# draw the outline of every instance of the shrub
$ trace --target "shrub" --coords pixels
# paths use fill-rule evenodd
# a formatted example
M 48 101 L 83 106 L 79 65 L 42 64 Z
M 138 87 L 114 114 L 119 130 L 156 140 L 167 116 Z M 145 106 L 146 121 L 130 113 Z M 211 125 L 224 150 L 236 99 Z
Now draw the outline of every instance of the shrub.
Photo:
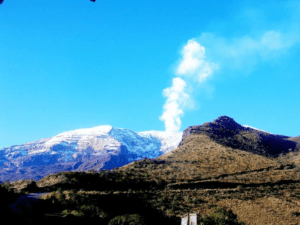
M 7 191 L 12 185 L 7 181 L 6 181 L 0 186 L 6 189 Z
M 77 183 L 80 181 L 75 177 L 70 180 L 74 182 Z
M 78 196 L 75 189 L 71 189 L 69 192 L 69 196 L 71 201 L 74 202 L 77 200 L 78 200 Z
M 110 214 L 104 211 L 102 211 L 99 213 L 99 217 L 100 217 L 104 219 L 105 219 L 110 217 Z
M 60 201 L 64 200 L 63 199 L 63 197 L 62 192 L 59 192 L 57 200 L 58 199 Z
M 238 191 L 241 191 L 243 187 L 242 185 L 238 185 L 237 188 Z
M 69 192 L 69 194 L 73 195 L 74 193 L 75 195 L 76 190 L 75 189 L 71 189 Z
M 74 210 L 70 213 L 76 216 L 81 217 L 85 216 L 84 212 L 75 210 Z
M 61 213 L 63 216 L 64 217 L 72 212 L 69 211 L 71 210 L 65 209 L 67 210 L 63 210 Z
M 222 207 L 220 208 L 215 208 L 215 212 L 210 214 L 210 217 L 205 216 L 204 218 L 200 218 L 200 219 L 198 222 L 199 225 L 221 225 L 225 224 L 236 225 L 244 225 L 244 223 L 242 222 L 238 222 L 237 220 L 237 216 L 233 213 L 231 209 L 228 211 L 226 211 L 226 207 Z
M 80 212 L 83 213 L 84 216 L 91 217 L 103 217 L 104 213 L 103 215 L 103 210 L 97 206 L 93 205 L 84 205 L 80 206 Z
M 135 224 L 146 225 L 144 216 L 142 216 L 138 214 L 124 214 L 126 215 L 121 215 L 117 216 L 109 221 L 108 225 L 116 225 L 120 224 L 127 225 L 137 225 Z

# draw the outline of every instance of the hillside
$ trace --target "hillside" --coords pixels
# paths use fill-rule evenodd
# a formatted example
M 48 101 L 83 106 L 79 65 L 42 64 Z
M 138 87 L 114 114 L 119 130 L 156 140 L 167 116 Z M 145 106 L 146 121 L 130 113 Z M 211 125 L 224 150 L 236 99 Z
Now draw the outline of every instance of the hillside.
M 298 203 L 300 198 L 299 154 L 299 137 L 290 137 L 282 135 L 275 135 L 239 125 L 232 118 L 221 116 L 212 122 L 197 126 L 191 126 L 184 131 L 182 140 L 178 148 L 154 159 L 143 159 L 132 162 L 127 165 L 107 171 L 93 172 L 64 172 L 48 175 L 37 182 L 31 181 L 23 181 L 12 183 L 10 187 L 28 192 L 35 191 L 57 191 L 43 197 L 40 204 L 44 206 L 44 214 L 53 214 L 60 218 L 67 215 L 75 215 L 79 218 L 93 217 L 101 224 L 106 224 L 118 215 L 129 214 L 138 214 L 145 217 L 148 223 L 163 224 L 167 223 L 180 224 L 180 217 L 188 212 L 194 212 L 198 214 L 198 223 L 205 221 L 209 224 L 216 224 L 217 217 L 225 224 L 253 224 L 300 224 L 300 207 Z M 217 209 L 221 210 L 221 214 L 211 214 Z M 272 151 L 273 145 L 277 148 Z
M 247 224 L 300 224 L 300 220 L 297 216 L 300 209 L 298 205 L 300 181 L 299 171 L 299 137 L 290 137 L 282 135 L 275 135 L 242 126 L 238 124 L 231 118 L 223 116 L 210 123 L 206 123 L 200 126 L 192 126 L 183 131 L 183 138 L 178 148 L 157 158 L 157 160 L 163 160 L 167 162 L 161 166 L 157 166 L 151 169 L 153 178 L 160 178 L 166 181 L 170 192 L 181 189 L 194 189 L 193 195 L 196 199 L 205 196 L 206 201 L 211 202 L 215 205 L 231 207 L 238 218 Z M 207 214 L 212 211 L 205 209 L 201 206 L 193 209 L 200 214 Z M 120 170 L 131 169 L 138 166 L 134 163 L 120 168 Z M 286 206 L 282 209 L 279 205 Z

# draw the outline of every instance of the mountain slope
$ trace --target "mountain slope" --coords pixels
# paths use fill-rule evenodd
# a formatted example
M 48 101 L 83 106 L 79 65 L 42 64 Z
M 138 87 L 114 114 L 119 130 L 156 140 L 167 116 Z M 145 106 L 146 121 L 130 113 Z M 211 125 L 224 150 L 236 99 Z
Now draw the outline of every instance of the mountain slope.
M 199 126 L 192 126 L 184 130 L 182 141 L 176 149 L 156 158 L 156 162 L 146 161 L 134 162 L 117 169 L 123 173 L 130 172 L 139 178 L 148 173 L 150 180 L 165 181 L 166 188 L 164 193 L 171 193 L 170 201 L 176 197 L 185 200 L 179 203 L 187 212 L 194 212 L 200 215 L 208 215 L 213 212 L 212 207 L 229 207 L 237 216 L 239 221 L 243 221 L 246 225 L 259 224 L 300 224 L 299 211 L 299 189 L 300 185 L 299 150 L 300 136 L 292 137 L 281 135 L 275 135 L 240 125 L 231 118 L 226 116 L 222 116 L 211 122 L 205 123 Z M 201 199 L 204 204 L 193 204 L 193 200 Z M 182 213 L 181 208 L 177 207 L 175 214 Z
M 183 135 L 182 141 L 180 142 L 179 146 L 183 145 L 188 137 L 193 134 L 197 135 L 202 134 L 208 136 L 211 140 L 224 146 L 230 147 L 234 149 L 238 149 L 257 154 L 260 154 L 274 158 L 278 157 L 281 154 L 285 154 L 289 152 L 298 152 L 300 149 L 300 141 L 298 140 L 300 136 L 293 138 L 288 136 L 271 134 L 266 132 L 241 125 L 235 122 L 232 118 L 225 116 L 221 116 L 214 121 L 209 123 L 205 123 L 199 126 L 191 126 L 184 130 Z
M 107 169 L 122 166 L 131 162 L 145 157 L 150 158 L 155 158 L 163 154 L 176 148 L 181 140 L 182 132 L 173 133 L 169 133 L 154 131 L 146 131 L 137 133 L 129 129 L 117 128 L 108 125 L 91 128 L 75 130 L 61 133 L 51 138 L 46 138 L 33 142 L 4 148 L 0 150 L 0 165 L 1 181 L 9 181 L 23 179 L 32 179 L 37 180 L 49 174 L 64 171 L 82 171 Z
M 153 170 L 151 173 L 153 177 L 162 177 L 169 182 L 181 182 L 201 180 L 233 174 L 242 174 L 247 172 L 269 170 L 282 168 L 282 162 L 284 159 L 286 164 L 293 168 L 300 165 L 299 145 L 300 141 L 299 136 L 294 138 L 282 135 L 277 135 L 240 125 L 231 118 L 226 116 L 221 116 L 212 122 L 208 122 L 198 126 L 191 126 L 184 130 L 182 140 L 176 149 L 158 157 L 155 159 L 165 161 L 164 166 L 153 166 Z M 120 168 L 122 170 L 134 169 L 135 163 L 131 163 Z

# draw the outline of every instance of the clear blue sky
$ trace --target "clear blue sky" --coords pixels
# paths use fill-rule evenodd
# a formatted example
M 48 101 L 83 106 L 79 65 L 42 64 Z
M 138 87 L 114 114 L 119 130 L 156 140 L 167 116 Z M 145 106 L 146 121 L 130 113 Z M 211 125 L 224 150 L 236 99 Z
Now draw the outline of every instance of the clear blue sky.
M 199 125 L 213 120 L 222 115 L 227 115 L 240 124 L 252 126 L 272 133 L 293 136 L 300 136 L 300 62 L 300 1 L 253 0 L 249 1 L 217 0 L 208 1 L 186 0 L 116 1 L 98 0 L 94 3 L 88 0 L 58 0 L 54 1 L 28 0 L 4 0 L 0 9 L 0 148 L 25 143 L 52 136 L 65 131 L 76 129 L 106 125 L 138 131 L 157 130 L 165 130 L 165 121 L 168 120 L 169 126 L 181 131 L 192 125 Z

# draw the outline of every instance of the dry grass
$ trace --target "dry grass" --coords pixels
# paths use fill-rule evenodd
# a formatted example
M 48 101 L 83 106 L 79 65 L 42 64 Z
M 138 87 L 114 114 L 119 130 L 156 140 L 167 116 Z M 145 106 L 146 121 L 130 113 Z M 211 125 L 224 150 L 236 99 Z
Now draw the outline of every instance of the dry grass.
M 132 163 L 120 168 L 121 172 L 129 169 L 134 170 L 138 173 L 149 173 L 150 179 L 159 178 L 174 183 L 180 188 L 180 184 L 187 184 L 191 186 L 199 185 L 211 181 L 241 185 L 239 188 L 227 188 L 201 189 L 186 191 L 169 189 L 167 196 L 186 196 L 179 201 L 184 207 L 201 215 L 208 215 L 214 211 L 214 207 L 219 206 L 228 206 L 237 216 L 239 221 L 243 221 L 246 224 L 279 224 L 300 224 L 300 218 L 298 214 L 300 211 L 300 189 L 298 186 L 300 179 L 298 169 L 294 169 L 284 168 L 285 165 L 290 164 L 300 165 L 300 155 L 297 153 L 290 153 L 275 159 L 245 151 L 230 148 L 212 141 L 207 135 L 192 135 L 185 140 L 185 144 L 173 151 L 156 158 L 171 163 L 151 166 L 151 168 L 137 168 L 136 163 Z M 188 203 L 188 198 L 201 199 L 205 202 L 197 205 Z M 172 212 L 177 216 L 183 215 L 181 210 Z
M 145 170 L 150 176 L 157 177 L 167 180 L 174 179 L 178 181 L 199 180 L 207 179 L 226 174 L 231 174 L 240 173 L 246 171 L 253 171 L 273 167 L 278 167 L 280 163 L 262 156 L 244 151 L 238 150 L 223 146 L 212 141 L 206 135 L 191 135 L 187 140 L 188 143 L 180 147 L 173 151 L 156 158 L 158 159 L 165 160 L 172 163 L 165 165 L 156 165 L 154 170 Z M 134 162 L 120 168 L 121 171 L 128 169 L 134 170 Z M 170 176 L 165 176 L 169 170 Z
M 299 200 L 292 202 L 288 202 L 284 200 L 274 197 L 264 197 L 258 199 L 243 201 L 245 200 L 233 199 L 226 199 L 216 202 L 220 206 L 226 206 L 232 209 L 234 213 L 238 215 L 238 220 L 250 225 L 266 224 L 285 225 L 300 224 L 300 218 L 295 215 L 294 212 L 299 212 Z
M 151 162 L 144 164 L 140 161 L 134 162 L 122 167 L 112 170 L 122 176 L 108 178 L 122 181 L 130 181 L 141 180 L 159 182 L 164 179 L 167 187 L 163 190 L 155 189 L 151 190 L 127 191 L 120 190 L 109 193 L 102 191 L 77 191 L 77 194 L 90 198 L 103 195 L 116 195 L 137 196 L 144 199 L 166 215 L 179 217 L 188 212 L 196 212 L 201 218 L 214 212 L 215 207 L 227 206 L 238 217 L 238 221 L 242 221 L 247 225 L 254 224 L 263 225 L 290 225 L 300 224 L 300 183 L 299 168 L 293 169 L 291 164 L 300 165 L 300 156 L 297 151 L 275 158 L 270 158 L 244 150 L 234 149 L 213 141 L 209 136 L 202 134 L 194 134 L 186 138 L 184 144 L 176 149 L 157 158 L 165 163 L 157 163 Z M 66 182 L 66 178 L 53 175 L 41 183 L 37 183 L 40 187 Z M 257 135 L 248 132 L 240 133 L 240 137 L 255 142 L 259 142 Z M 69 201 L 69 193 L 64 191 L 64 198 Z M 50 192 L 49 196 L 54 195 Z

